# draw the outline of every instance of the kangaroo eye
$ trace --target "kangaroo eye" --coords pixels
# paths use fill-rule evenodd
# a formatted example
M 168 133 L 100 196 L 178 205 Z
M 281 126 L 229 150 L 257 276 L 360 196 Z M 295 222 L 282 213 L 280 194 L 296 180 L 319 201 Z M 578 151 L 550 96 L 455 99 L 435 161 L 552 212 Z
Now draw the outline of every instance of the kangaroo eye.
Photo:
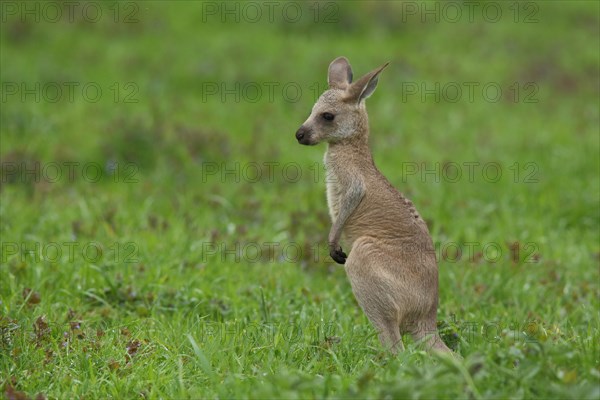
M 322 114 L 322 116 L 325 120 L 330 121 L 334 120 L 334 116 L 335 117 L 333 114 L 326 112 Z

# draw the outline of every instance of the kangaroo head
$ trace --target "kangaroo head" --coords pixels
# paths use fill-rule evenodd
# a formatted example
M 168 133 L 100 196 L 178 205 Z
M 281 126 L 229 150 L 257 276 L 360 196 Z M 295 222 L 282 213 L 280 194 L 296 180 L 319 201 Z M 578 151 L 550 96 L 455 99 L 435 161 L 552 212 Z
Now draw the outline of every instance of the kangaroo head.
M 320 142 L 337 143 L 354 137 L 358 135 L 366 135 L 367 116 L 365 101 L 374 91 L 377 85 L 379 73 L 390 63 L 388 63 L 368 73 L 352 84 L 353 73 L 348 60 L 344 57 L 338 57 L 330 65 L 328 71 L 328 81 L 329 89 L 322 94 L 313 107 L 310 116 L 301 126 L 296 133 L 296 138 L 301 145 L 314 145 Z

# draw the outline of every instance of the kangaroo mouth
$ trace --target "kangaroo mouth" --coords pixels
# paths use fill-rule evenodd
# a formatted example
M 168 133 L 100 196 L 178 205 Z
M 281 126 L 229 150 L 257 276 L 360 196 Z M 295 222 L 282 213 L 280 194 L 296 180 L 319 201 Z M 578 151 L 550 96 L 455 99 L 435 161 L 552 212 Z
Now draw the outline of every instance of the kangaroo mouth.
M 312 140 L 311 137 L 306 137 L 306 136 L 300 139 L 297 139 L 299 144 L 307 146 L 312 146 L 317 144 L 317 142 Z

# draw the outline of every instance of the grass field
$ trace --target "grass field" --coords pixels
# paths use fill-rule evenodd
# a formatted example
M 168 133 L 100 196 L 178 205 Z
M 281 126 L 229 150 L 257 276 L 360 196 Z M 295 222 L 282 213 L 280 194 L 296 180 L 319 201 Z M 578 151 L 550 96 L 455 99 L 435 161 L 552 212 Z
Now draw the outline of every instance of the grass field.
M 8 2 L 2 2 L 1 48 L 0 331 L 0 388 L 6 398 L 207 398 L 548 398 L 597 399 L 600 395 L 599 263 L 600 259 L 599 4 L 591 1 L 433 3 L 407 2 L 135 2 Z M 293 136 L 325 85 L 328 62 L 341 54 L 349 58 L 357 77 L 390 60 L 368 102 L 372 150 L 378 167 L 398 189 L 411 198 L 428 223 L 436 247 L 440 271 L 439 327 L 444 341 L 464 358 L 460 360 L 427 355 L 406 338 L 407 350 L 394 358 L 385 353 L 353 296 L 343 268 L 328 257 L 326 245 L 330 224 L 324 193 L 323 147 L 300 147 Z

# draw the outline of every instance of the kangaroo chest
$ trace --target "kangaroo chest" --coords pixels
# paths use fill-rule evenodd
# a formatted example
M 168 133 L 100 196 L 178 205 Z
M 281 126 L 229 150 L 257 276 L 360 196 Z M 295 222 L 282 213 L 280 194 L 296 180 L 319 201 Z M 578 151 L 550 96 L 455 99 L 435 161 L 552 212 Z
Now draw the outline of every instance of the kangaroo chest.
M 343 183 L 345 177 L 344 171 L 340 171 L 339 166 L 331 161 L 328 156 L 328 153 L 325 153 L 324 161 L 325 169 L 326 194 L 328 207 L 330 216 L 333 222 L 336 220 L 339 213 L 342 193 Z

